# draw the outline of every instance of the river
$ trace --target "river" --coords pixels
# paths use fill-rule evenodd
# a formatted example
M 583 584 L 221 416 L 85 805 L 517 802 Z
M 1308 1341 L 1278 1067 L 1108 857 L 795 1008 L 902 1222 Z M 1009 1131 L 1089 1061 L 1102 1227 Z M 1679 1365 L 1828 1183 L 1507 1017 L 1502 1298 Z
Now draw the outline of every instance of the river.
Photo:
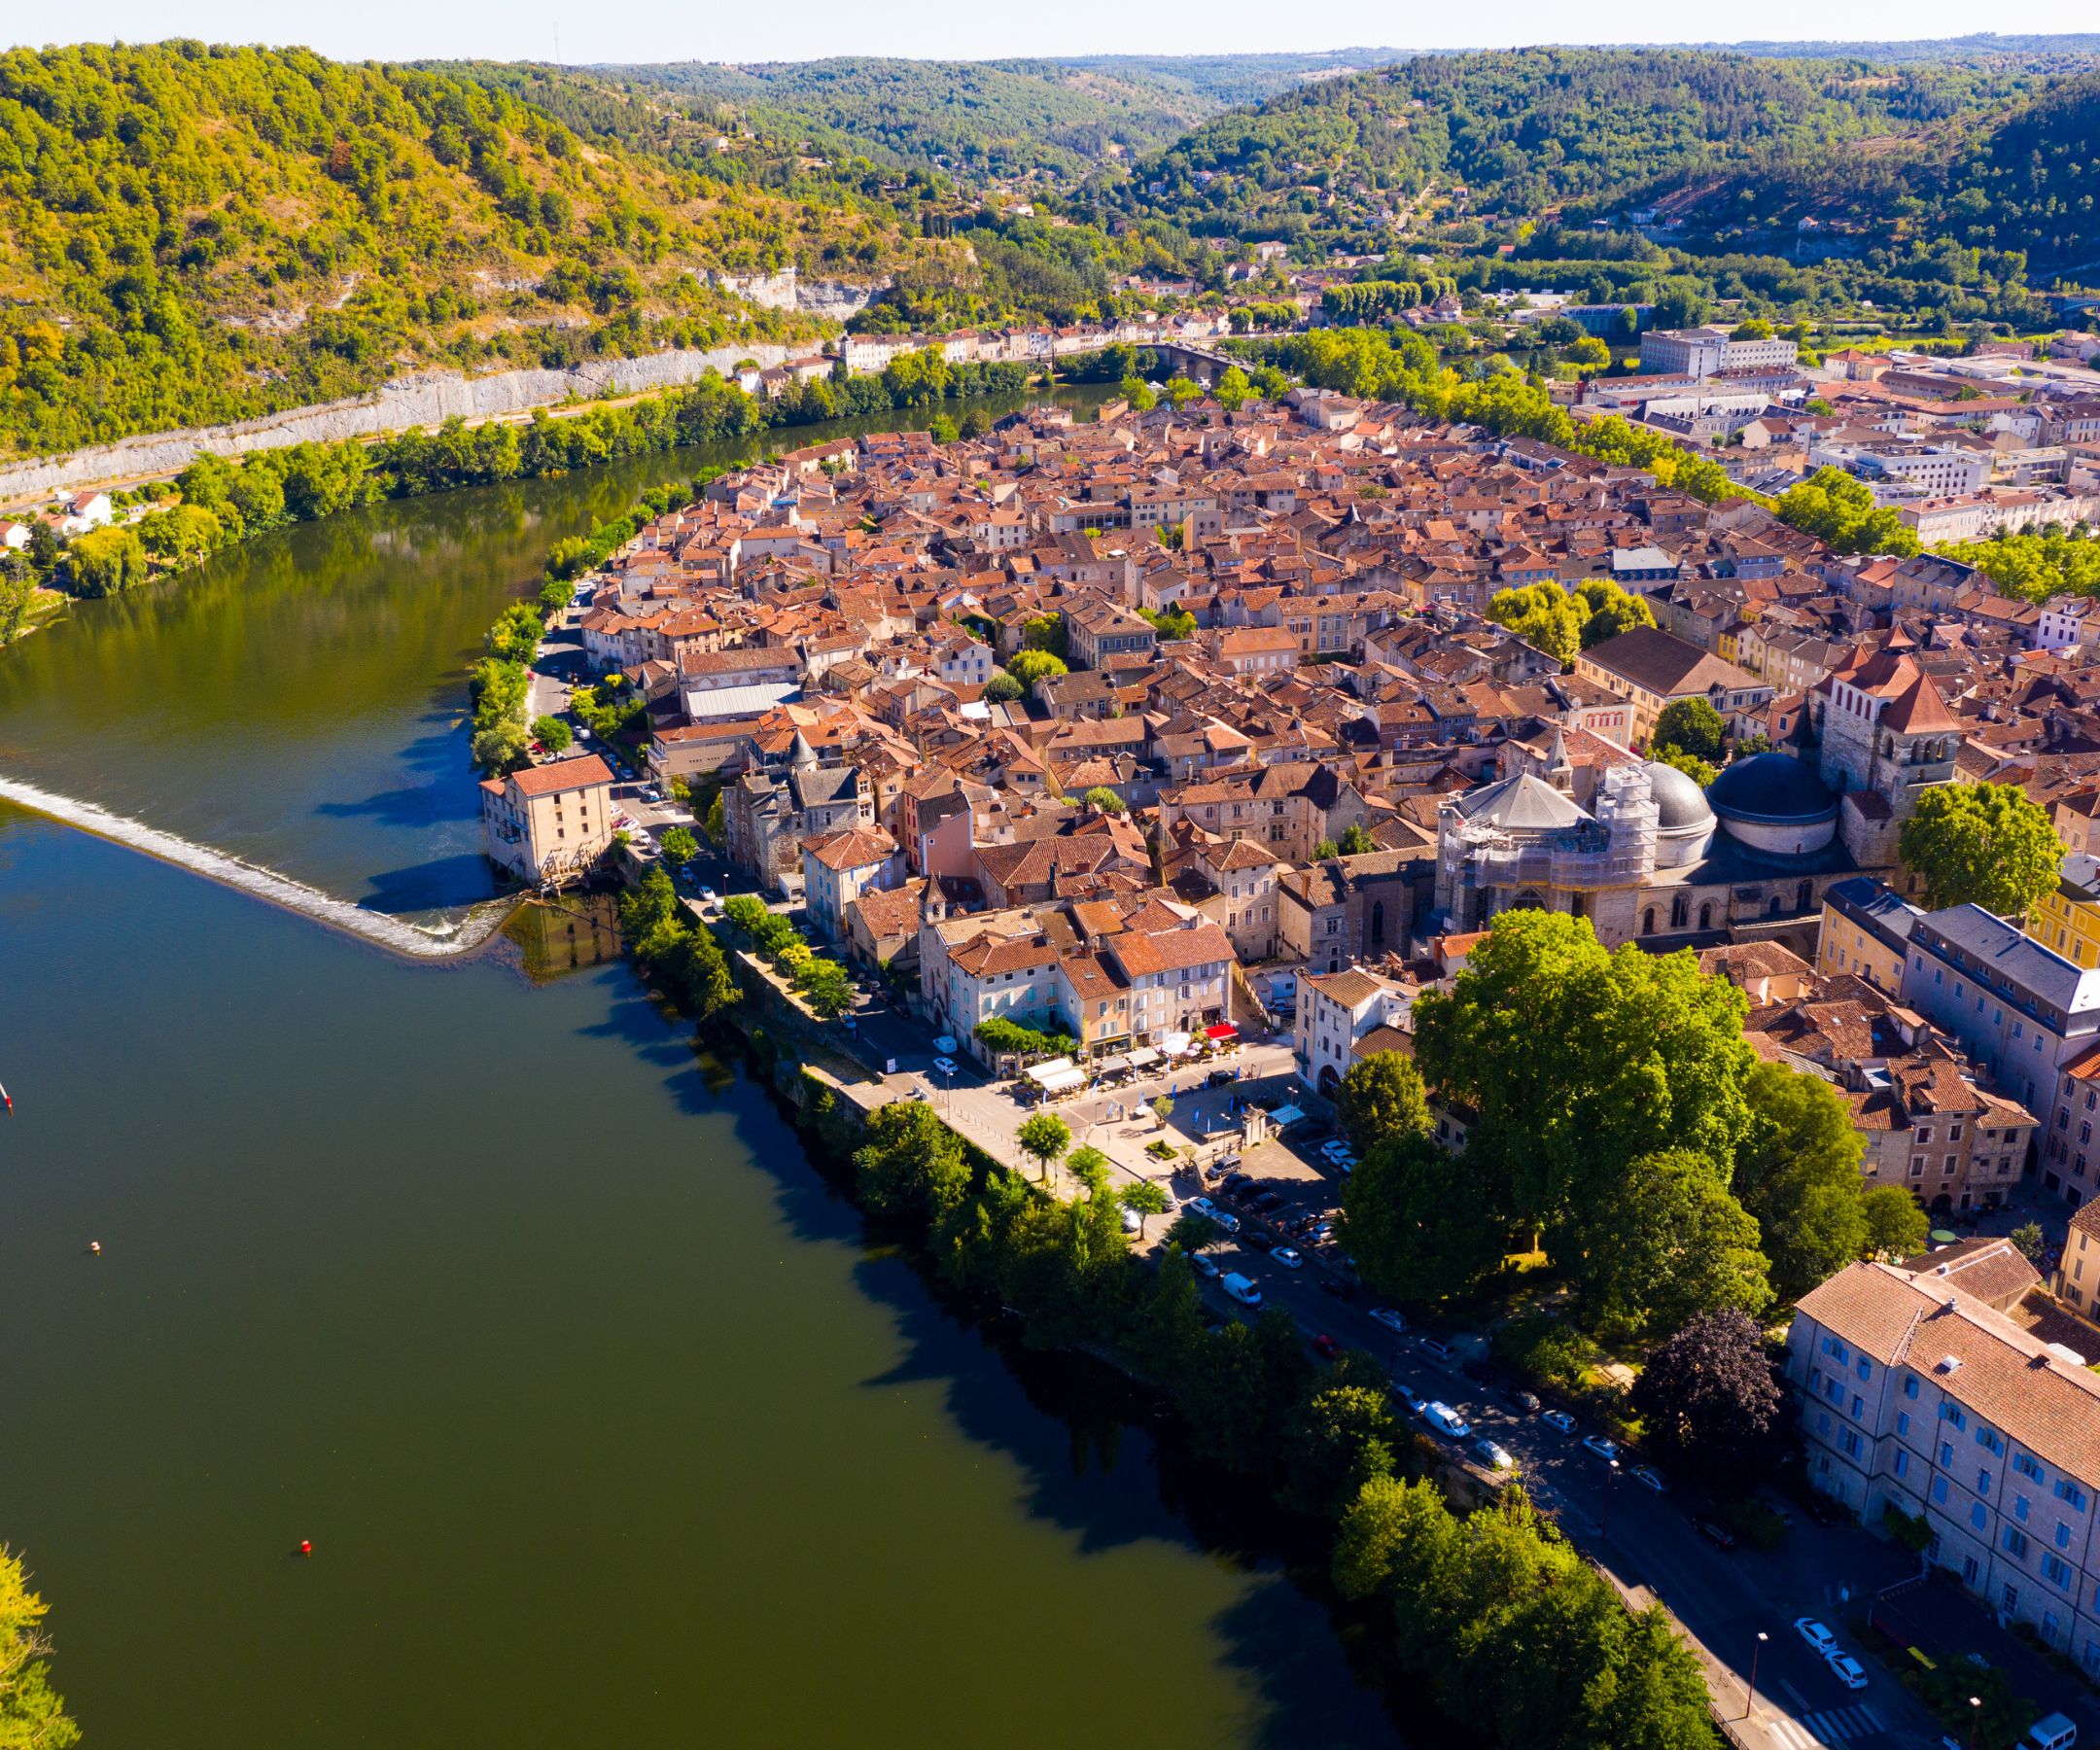
M 52 1606 L 59 1685 L 94 1745 L 139 1750 L 574 1750 L 577 1745 L 1384 1745 L 1394 1732 L 1321 1602 L 1277 1558 L 1288 1529 L 1177 1453 L 1102 1375 L 957 1320 L 827 1186 L 756 1087 L 696 1058 L 586 922 L 450 966 L 418 965 L 125 849 L 0 805 L 0 1072 L 18 1106 L 0 1125 L 0 1300 L 12 1430 L 0 1450 L 0 1536 L 25 1555 Z M 546 544 L 715 456 L 690 454 L 376 508 L 261 541 L 182 582 L 93 605 L 0 656 L 0 772 L 99 803 L 386 911 L 449 914 L 488 892 L 461 724 L 463 668 L 502 603 L 529 587 Z

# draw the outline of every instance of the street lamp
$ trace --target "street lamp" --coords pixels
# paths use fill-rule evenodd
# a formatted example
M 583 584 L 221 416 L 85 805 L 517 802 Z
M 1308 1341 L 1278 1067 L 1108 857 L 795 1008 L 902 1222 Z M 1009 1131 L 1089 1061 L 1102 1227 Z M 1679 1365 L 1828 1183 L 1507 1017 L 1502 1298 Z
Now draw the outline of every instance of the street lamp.
M 1753 1649 L 1753 1659 L 1746 1695 L 1746 1703 L 1743 1718 L 1747 1721 L 1754 1709 L 1755 1687 L 1760 1653 L 1769 1637 L 1766 1631 L 1758 1631 Z
M 1615 1458 L 1608 1462 L 1607 1488 L 1599 1523 L 1599 1541 L 1608 1538 L 1609 1517 L 1614 1496 L 1616 1480 L 1620 1470 L 1620 1461 Z
M 1970 1750 L 1975 1750 L 1979 1729 L 1981 1702 L 1980 1698 L 1971 1697 L 1968 1701 L 1972 1709 L 1972 1726 L 1969 1740 Z

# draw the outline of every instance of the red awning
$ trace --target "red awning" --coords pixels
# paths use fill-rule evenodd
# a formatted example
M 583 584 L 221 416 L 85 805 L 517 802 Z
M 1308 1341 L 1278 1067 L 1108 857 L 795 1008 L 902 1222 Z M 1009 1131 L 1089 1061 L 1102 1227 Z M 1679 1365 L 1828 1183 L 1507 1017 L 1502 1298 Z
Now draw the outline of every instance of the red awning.
M 1234 1024 L 1217 1024 L 1205 1029 L 1205 1037 L 1215 1041 L 1238 1036 L 1238 1029 Z

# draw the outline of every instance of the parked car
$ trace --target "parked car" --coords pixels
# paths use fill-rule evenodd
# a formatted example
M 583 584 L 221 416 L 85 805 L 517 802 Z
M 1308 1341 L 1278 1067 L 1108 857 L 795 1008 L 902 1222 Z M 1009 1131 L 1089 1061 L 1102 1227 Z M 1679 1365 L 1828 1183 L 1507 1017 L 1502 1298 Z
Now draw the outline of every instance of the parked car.
M 1252 1207 L 1259 1211 L 1266 1212 L 1282 1207 L 1285 1201 L 1279 1194 L 1273 1190 L 1259 1192 L 1252 1200 Z
M 1258 1308 L 1264 1303 L 1260 1288 L 1248 1278 L 1242 1274 L 1235 1272 L 1223 1275 L 1220 1285 L 1229 1296 L 1243 1305 Z
M 1215 1221 L 1221 1212 L 1209 1197 L 1202 1195 L 1196 1195 L 1187 1200 L 1187 1208 L 1194 1212 Z
M 1190 1258 L 1190 1265 L 1197 1275 L 1208 1279 L 1217 1279 L 1221 1273 L 1220 1268 L 1214 1259 L 1199 1251 Z
M 1616 1443 L 1601 1434 L 1587 1436 L 1582 1443 L 1583 1448 L 1606 1462 L 1617 1460 L 1620 1450 Z
M 1858 1660 L 1849 1654 L 1835 1652 L 1828 1657 L 1827 1662 L 1834 1676 L 1849 1690 L 1858 1691 L 1868 1687 L 1868 1677 L 1865 1669 Z
M 2052 1713 L 2032 1725 L 2019 1741 L 2018 1750 L 2072 1750 L 2077 1741 L 2078 1729 L 2075 1723 L 2062 1713 Z
M 1572 1434 L 1575 1430 L 1576 1424 L 1573 1417 L 1564 1411 L 1552 1410 L 1542 1413 L 1540 1418 L 1543 1423 L 1564 1434 Z
M 1271 1254 L 1274 1261 L 1287 1269 L 1295 1271 L 1303 1268 L 1304 1258 L 1294 1247 L 1286 1245 L 1278 1245 Z
M 1537 1415 L 1541 1409 L 1541 1402 L 1537 1396 L 1528 1390 L 1520 1389 L 1515 1392 L 1512 1399 L 1517 1408 L 1526 1414 Z
M 1838 1639 L 1829 1628 L 1815 1619 L 1804 1617 L 1795 1621 L 1794 1626 L 1802 1638 L 1818 1655 L 1827 1659 L 1839 1651 Z
M 1652 1492 L 1660 1495 L 1667 1492 L 1667 1485 L 1661 1475 L 1651 1466 L 1644 1464 L 1636 1464 L 1631 1467 L 1628 1474 L 1638 1484 Z
M 1338 1138 L 1324 1143 L 1319 1151 L 1323 1156 L 1332 1157 L 1338 1154 L 1352 1153 L 1351 1145 L 1347 1141 Z
M 1220 1068 L 1212 1069 L 1206 1078 L 1206 1087 L 1216 1088 L 1229 1085 L 1238 1079 L 1237 1071 L 1231 1068 Z
M 1272 1248 L 1274 1242 L 1270 1236 L 1257 1229 L 1250 1229 L 1240 1236 L 1240 1244 L 1251 1250 L 1267 1252 Z
M 1319 1283 L 1321 1291 L 1338 1300 L 1346 1303 L 1354 1299 L 1356 1291 L 1354 1286 L 1344 1278 L 1332 1276 L 1322 1276 Z
M 1400 1381 L 1394 1380 L 1388 1386 L 1389 1394 L 1396 1398 L 1413 1414 L 1419 1416 L 1425 1412 L 1428 1401 Z
M 1514 1468 L 1514 1460 L 1507 1451 L 1490 1439 L 1483 1438 L 1474 1443 L 1473 1451 L 1478 1458 L 1491 1470 L 1501 1471 Z
M 1424 1353 L 1441 1362 L 1450 1362 L 1453 1352 L 1449 1345 L 1441 1339 L 1434 1336 L 1424 1335 L 1419 1340 L 1419 1346 Z
M 1321 1359 L 1331 1361 L 1337 1358 L 1343 1350 L 1343 1346 L 1331 1336 L 1323 1333 L 1315 1336 L 1312 1339 L 1312 1347 L 1315 1354 Z
M 1724 1551 L 1731 1551 L 1735 1548 L 1737 1541 L 1735 1534 L 1727 1526 L 1712 1519 L 1700 1519 L 1694 1522 L 1696 1528 L 1711 1542 Z
M 945 1057 L 935 1057 L 932 1061 L 932 1067 L 935 1071 L 943 1075 L 952 1077 L 959 1072 L 959 1066 L 955 1060 Z
M 1455 1440 L 1463 1440 L 1471 1434 L 1470 1425 L 1458 1412 L 1443 1402 L 1433 1400 L 1426 1404 L 1422 1413 L 1425 1420 L 1438 1431 Z
M 1409 1328 L 1408 1319 L 1397 1310 L 1388 1306 L 1380 1306 L 1371 1310 L 1369 1317 L 1396 1334 L 1404 1334 Z
M 1142 1230 L 1142 1221 L 1137 1210 L 1125 1208 L 1121 1212 L 1121 1221 L 1125 1232 L 1131 1234 L 1139 1234 Z

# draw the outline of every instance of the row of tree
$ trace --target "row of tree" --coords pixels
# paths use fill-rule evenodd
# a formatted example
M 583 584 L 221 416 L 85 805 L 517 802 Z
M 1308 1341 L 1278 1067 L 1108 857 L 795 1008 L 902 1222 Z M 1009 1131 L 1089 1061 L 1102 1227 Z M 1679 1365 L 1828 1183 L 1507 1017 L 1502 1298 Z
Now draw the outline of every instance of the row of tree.
M 788 978 L 820 1019 L 833 1020 L 852 1007 L 854 988 L 845 967 L 836 960 L 817 954 L 784 914 L 772 911 L 754 894 L 730 895 L 723 903 L 723 915 L 770 963 Z
M 1208 1329 L 1187 1249 L 1215 1236 L 1202 1218 L 1184 1215 L 1154 1272 L 1134 1256 L 1104 1160 L 1083 1148 L 1067 1163 L 1087 1193 L 1066 1203 L 972 1155 L 922 1102 L 878 1109 L 854 1163 L 858 1197 L 869 1209 L 913 1225 L 949 1281 L 1019 1312 L 1031 1346 L 1102 1348 L 1123 1356 L 1170 1390 L 1199 1453 L 1272 1489 L 1286 1506 L 1339 1523 L 1334 1575 L 1350 1596 L 1386 1598 L 1397 1657 L 1431 1681 L 1439 1707 L 1491 1743 L 1551 1749 L 1599 1743 L 1670 1750 L 1711 1743 L 1698 1664 L 1658 1608 L 1632 1615 L 1514 1488 L 1501 1507 L 1458 1519 L 1431 1484 L 1406 1482 L 1424 1468 L 1422 1443 L 1392 1414 L 1383 1368 L 1360 1350 L 1316 1368 L 1290 1317 L 1277 1310 Z

